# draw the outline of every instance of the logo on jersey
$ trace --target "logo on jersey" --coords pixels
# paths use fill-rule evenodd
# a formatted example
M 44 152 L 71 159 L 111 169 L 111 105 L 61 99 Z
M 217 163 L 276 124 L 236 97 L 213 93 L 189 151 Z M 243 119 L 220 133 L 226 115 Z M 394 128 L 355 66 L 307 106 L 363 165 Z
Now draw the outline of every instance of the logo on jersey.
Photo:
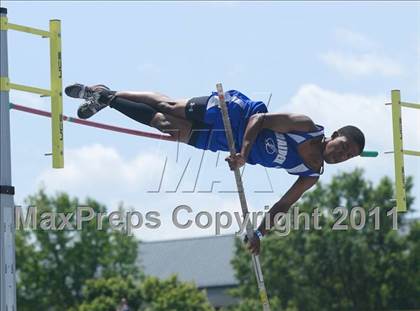
M 188 110 L 189 112 L 193 112 L 195 104 L 195 102 L 190 102 L 189 105 L 189 109 Z
M 272 138 L 269 137 L 265 139 L 265 148 L 267 153 L 269 154 L 273 154 L 277 152 L 277 149 L 274 142 Z

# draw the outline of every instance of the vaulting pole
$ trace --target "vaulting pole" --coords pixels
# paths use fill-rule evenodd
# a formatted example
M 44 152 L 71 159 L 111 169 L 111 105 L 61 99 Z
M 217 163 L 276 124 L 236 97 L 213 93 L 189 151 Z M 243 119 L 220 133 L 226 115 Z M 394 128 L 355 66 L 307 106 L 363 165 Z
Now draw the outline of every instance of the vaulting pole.
M 223 88 L 221 83 L 217 83 L 216 87 L 218 94 L 220 107 L 221 109 L 225 131 L 229 147 L 230 154 L 233 156 L 236 154 L 235 144 L 232 131 L 231 124 L 229 118 L 227 107 L 225 100 Z M 252 254 L 252 261 L 255 274 L 259 290 L 260 295 L 260 299 L 262 303 L 264 311 L 270 311 L 270 307 L 266 290 L 259 258 L 259 255 Z M 246 217 L 249 213 L 248 209 L 241 176 L 239 168 L 236 168 L 234 171 L 235 178 L 243 215 L 244 219 L 248 219 Z M 254 232 L 252 225 L 248 220 L 246 226 L 246 231 L 249 242 L 253 238 Z

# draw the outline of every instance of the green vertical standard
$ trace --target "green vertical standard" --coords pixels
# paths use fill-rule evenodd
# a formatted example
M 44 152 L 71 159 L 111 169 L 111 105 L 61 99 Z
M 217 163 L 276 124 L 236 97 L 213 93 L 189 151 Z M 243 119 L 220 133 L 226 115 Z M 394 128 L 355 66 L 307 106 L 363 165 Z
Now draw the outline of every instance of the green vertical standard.
M 51 114 L 52 146 L 53 168 L 64 168 L 63 139 L 63 120 L 62 116 L 63 112 L 62 83 L 62 63 L 61 40 L 61 24 L 59 20 L 50 20 L 49 28 L 50 32 L 50 57 L 51 79 Z
M 52 121 L 51 125 L 52 139 L 52 149 L 51 151 L 53 156 L 52 163 L 53 168 L 64 168 L 63 141 L 63 129 L 62 106 L 63 101 L 62 96 L 62 68 L 61 45 L 61 22 L 58 20 L 50 20 L 49 31 L 34 28 L 17 24 L 9 23 L 6 16 L 2 16 L 0 22 L 2 30 L 12 30 L 27 33 L 49 39 L 50 47 L 50 78 L 51 82 L 50 89 L 44 89 L 36 87 L 18 84 L 10 82 L 7 77 L 2 77 L 2 89 L 13 89 L 51 97 L 51 107 Z
M 402 124 L 401 115 L 401 98 L 399 90 L 391 90 L 392 110 L 393 136 L 394 154 L 394 158 L 396 194 L 397 212 L 406 212 L 406 204 L 405 181 L 404 165 L 403 146 Z

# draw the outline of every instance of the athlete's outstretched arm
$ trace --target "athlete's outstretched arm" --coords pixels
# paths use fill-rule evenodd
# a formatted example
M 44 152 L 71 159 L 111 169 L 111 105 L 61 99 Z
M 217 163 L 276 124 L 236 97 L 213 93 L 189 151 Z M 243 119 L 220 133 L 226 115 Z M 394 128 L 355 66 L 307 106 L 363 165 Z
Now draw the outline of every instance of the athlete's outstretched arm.
M 269 224 L 269 228 L 266 228 L 265 221 L 262 222 L 259 229 L 262 234 L 265 234 L 267 230 L 274 226 L 274 219 L 277 213 L 281 212 L 286 213 L 291 206 L 296 202 L 297 202 L 304 192 L 311 188 L 318 181 L 319 177 L 304 177 L 300 176 L 296 181 L 278 202 L 276 202 L 267 214 L 267 217 L 270 217 Z
M 275 218 L 278 213 L 286 213 L 293 204 L 302 196 L 304 192 L 311 188 L 318 181 L 319 177 L 306 177 L 300 176 L 287 192 L 283 196 L 278 202 L 276 202 L 266 215 L 266 218 L 263 220 L 258 229 L 264 236 L 269 229 L 273 228 L 275 224 L 274 221 Z M 249 246 L 250 250 L 255 253 L 259 253 L 260 244 L 258 237 L 254 236 L 254 238 L 250 241 Z
M 229 156 L 225 159 L 229 162 L 229 167 L 233 170 L 244 165 L 248 157 L 254 143 L 259 133 L 263 129 L 270 129 L 277 132 L 284 133 L 292 131 L 309 131 L 316 130 L 315 123 L 307 116 L 299 114 L 279 113 L 258 113 L 251 116 L 247 124 L 244 135 L 241 151 L 233 156 Z
M 310 117 L 301 114 L 281 113 L 265 113 L 262 125 L 262 128 L 267 128 L 277 132 L 284 133 L 295 131 L 304 131 L 306 132 L 316 130 L 315 124 Z

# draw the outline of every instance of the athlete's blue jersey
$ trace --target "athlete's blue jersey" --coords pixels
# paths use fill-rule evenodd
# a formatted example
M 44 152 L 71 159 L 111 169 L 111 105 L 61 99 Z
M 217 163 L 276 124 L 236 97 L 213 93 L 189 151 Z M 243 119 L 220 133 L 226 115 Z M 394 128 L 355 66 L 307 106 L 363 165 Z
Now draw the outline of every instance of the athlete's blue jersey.
M 265 167 L 283 168 L 290 174 L 305 176 L 318 176 L 321 174 L 314 171 L 305 165 L 297 149 L 298 145 L 309 139 L 317 137 L 322 137 L 324 134 L 322 126 L 316 124 L 317 130 L 310 132 L 301 132 L 295 131 L 287 133 L 279 133 L 269 129 L 262 129 L 259 133 L 247 159 L 247 163 L 252 164 L 259 164 Z M 253 101 L 243 94 L 235 90 L 231 90 L 225 93 L 225 97 L 235 142 L 236 151 L 240 152 L 242 145 L 243 138 L 247 123 L 252 115 L 258 113 L 267 113 L 267 106 L 262 101 Z M 208 125 L 208 129 L 201 129 L 193 146 L 197 148 L 214 151 L 227 151 L 229 150 L 220 109 L 218 105 L 219 100 L 216 92 L 213 92 L 209 98 L 203 122 Z

